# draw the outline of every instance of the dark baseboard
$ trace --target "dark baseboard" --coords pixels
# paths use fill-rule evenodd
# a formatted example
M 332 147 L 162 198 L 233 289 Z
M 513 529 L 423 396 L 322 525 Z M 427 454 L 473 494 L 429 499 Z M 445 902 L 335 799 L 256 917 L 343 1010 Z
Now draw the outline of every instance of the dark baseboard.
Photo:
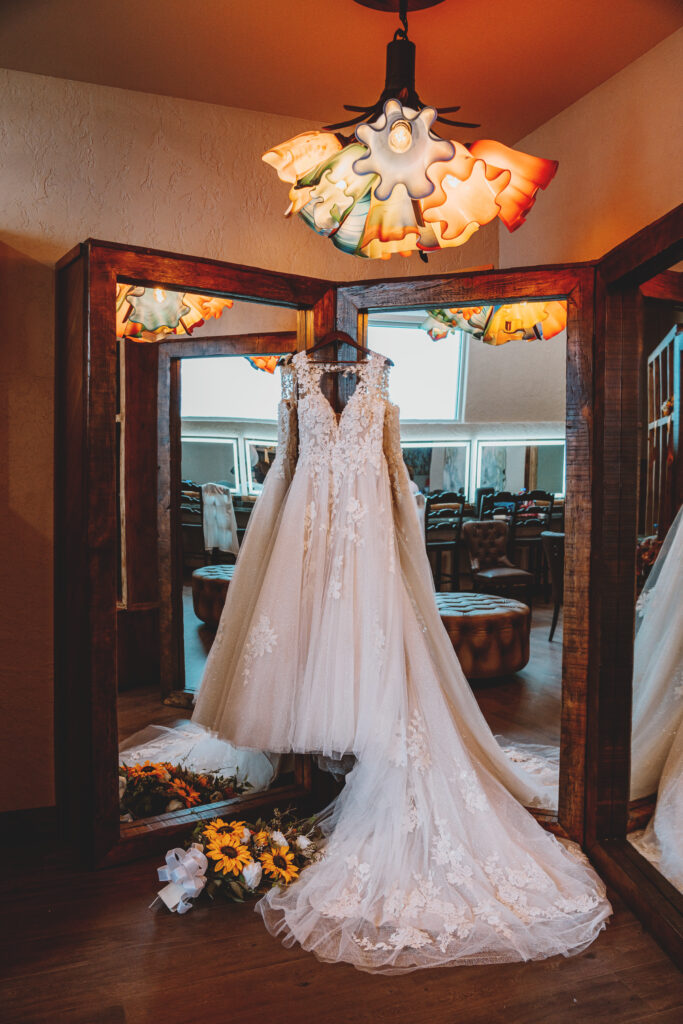
M 10 811 L 0 812 L 0 839 L 5 840 L 16 839 L 19 835 L 23 839 L 58 839 L 58 818 L 56 806 L 45 807 L 31 808 Z

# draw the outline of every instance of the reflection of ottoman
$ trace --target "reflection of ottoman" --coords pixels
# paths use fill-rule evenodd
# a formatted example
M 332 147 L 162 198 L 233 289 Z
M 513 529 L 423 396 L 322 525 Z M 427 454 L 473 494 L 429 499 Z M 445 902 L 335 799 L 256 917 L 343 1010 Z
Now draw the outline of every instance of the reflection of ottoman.
M 507 675 L 522 669 L 529 661 L 530 610 L 528 606 L 518 601 L 494 595 L 464 593 L 436 593 L 437 607 L 466 677 L 470 679 L 479 679 Z
M 225 601 L 229 585 L 234 573 L 235 565 L 210 565 L 195 570 L 192 575 L 192 592 L 194 613 L 197 617 L 211 627 L 217 628 Z

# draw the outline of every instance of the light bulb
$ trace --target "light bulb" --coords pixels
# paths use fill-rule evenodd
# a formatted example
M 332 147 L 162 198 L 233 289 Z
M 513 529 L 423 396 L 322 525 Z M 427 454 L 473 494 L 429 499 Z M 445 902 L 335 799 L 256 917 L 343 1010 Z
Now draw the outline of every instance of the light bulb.
M 406 152 L 410 147 L 412 142 L 412 132 L 410 124 L 406 121 L 401 119 L 394 122 L 390 130 L 388 138 L 388 143 L 393 152 L 400 153 Z
M 164 290 L 160 288 L 155 288 L 154 291 L 156 301 L 160 303 L 164 301 L 166 296 Z

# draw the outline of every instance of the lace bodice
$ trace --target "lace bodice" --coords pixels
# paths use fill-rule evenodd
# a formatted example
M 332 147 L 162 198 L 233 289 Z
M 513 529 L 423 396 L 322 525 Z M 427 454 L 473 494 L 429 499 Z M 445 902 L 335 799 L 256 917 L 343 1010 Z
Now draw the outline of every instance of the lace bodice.
M 310 469 L 316 477 L 331 471 L 337 483 L 347 473 L 359 473 L 371 468 L 378 473 L 382 463 L 384 416 L 387 401 L 388 371 L 384 357 L 372 352 L 366 362 L 347 367 L 342 363 L 324 363 L 310 360 L 306 352 L 298 352 L 283 372 L 283 404 L 296 401 L 298 425 L 298 466 Z M 345 376 L 357 375 L 356 389 L 338 418 L 320 388 L 321 376 L 328 371 L 342 372 Z M 288 447 L 290 441 L 281 435 L 281 443 Z

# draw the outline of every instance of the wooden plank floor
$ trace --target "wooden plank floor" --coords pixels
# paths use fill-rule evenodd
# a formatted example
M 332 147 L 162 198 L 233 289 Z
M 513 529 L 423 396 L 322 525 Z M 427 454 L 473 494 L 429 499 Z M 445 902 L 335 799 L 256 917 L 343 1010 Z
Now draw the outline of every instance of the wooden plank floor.
M 518 964 L 433 970 L 388 977 L 363 974 L 346 965 L 323 965 L 299 948 L 287 949 L 268 935 L 252 906 L 217 903 L 197 906 L 182 918 L 163 909 L 148 910 L 156 889 L 156 861 L 145 861 L 99 872 L 85 873 L 53 866 L 29 872 L 15 863 L 0 901 L 0 1020 L 9 1024 L 238 1024 L 384 1024 L 628 1024 L 678 1024 L 683 1018 L 683 979 L 671 962 L 619 900 L 613 898 L 615 917 L 593 945 L 579 957 Z

